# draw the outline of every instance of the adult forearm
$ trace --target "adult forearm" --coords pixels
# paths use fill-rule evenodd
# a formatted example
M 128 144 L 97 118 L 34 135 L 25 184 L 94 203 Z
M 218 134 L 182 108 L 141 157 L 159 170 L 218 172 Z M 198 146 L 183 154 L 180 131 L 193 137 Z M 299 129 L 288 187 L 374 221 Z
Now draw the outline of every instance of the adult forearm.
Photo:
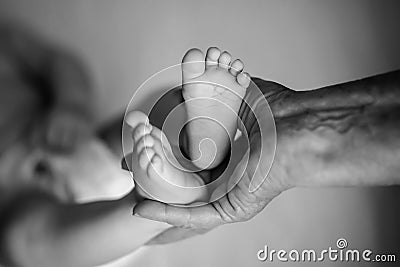
M 400 184 L 400 122 L 400 72 L 398 71 L 365 79 L 305 92 L 287 92 L 284 99 L 279 105 L 280 109 L 276 109 L 278 103 L 272 103 L 278 134 L 277 161 L 285 165 L 287 176 L 297 185 L 383 185 Z

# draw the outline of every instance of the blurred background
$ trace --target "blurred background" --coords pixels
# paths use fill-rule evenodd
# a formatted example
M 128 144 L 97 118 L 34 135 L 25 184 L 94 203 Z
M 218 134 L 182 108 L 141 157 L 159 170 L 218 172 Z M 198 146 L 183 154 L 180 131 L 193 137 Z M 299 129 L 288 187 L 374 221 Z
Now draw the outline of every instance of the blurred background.
M 335 0 L 201 1 L 142 1 L 72 0 L 68 1 L 40 0 L 0 1 L 0 21 L 10 21 L 25 25 L 55 45 L 67 48 L 80 56 L 89 68 L 96 88 L 97 98 L 93 99 L 97 106 L 96 120 L 99 124 L 121 116 L 135 90 L 150 76 L 166 67 L 179 63 L 186 50 L 193 47 L 204 49 L 212 45 L 230 51 L 234 57 L 240 57 L 245 63 L 247 71 L 253 76 L 276 81 L 296 90 L 306 90 L 356 79 L 400 68 L 400 5 L 399 1 Z M 338 238 L 346 238 L 350 248 L 370 249 L 377 253 L 396 253 L 400 258 L 400 221 L 399 190 L 395 188 L 362 188 L 311 189 L 303 188 L 288 191 L 277 198 L 260 214 L 249 222 L 221 227 L 205 235 L 171 245 L 146 247 L 116 262 L 111 266 L 264 266 L 277 266 L 283 264 L 278 262 L 258 262 L 256 253 L 266 245 L 274 249 L 322 249 L 334 247 Z M 324 266 L 343 266 L 343 263 L 324 262 Z M 309 264 L 296 263 L 296 267 Z

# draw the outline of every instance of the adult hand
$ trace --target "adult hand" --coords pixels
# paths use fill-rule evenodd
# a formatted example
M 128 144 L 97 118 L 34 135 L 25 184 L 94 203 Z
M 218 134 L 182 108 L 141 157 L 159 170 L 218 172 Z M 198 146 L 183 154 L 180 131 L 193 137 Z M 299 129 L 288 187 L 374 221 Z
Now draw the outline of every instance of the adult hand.
M 233 188 L 221 198 L 206 205 L 195 207 L 179 207 L 151 200 L 144 200 L 136 205 L 134 209 L 134 214 L 138 216 L 171 224 L 173 227 L 151 240 L 148 244 L 160 244 L 177 241 L 197 234 L 206 232 L 220 225 L 231 223 L 247 221 L 256 215 L 273 199 L 282 192 L 292 186 L 288 179 L 284 169 L 282 157 L 284 153 L 279 152 L 285 149 L 288 138 L 281 138 L 278 143 L 274 164 L 265 180 L 263 179 L 268 172 L 268 166 L 258 165 L 259 161 L 263 163 L 265 159 L 260 159 L 262 136 L 259 128 L 253 114 L 242 105 L 239 115 L 244 124 L 245 129 L 240 129 L 247 132 L 249 137 L 250 147 L 248 151 L 250 157 L 243 157 L 235 169 L 228 183 L 240 180 Z M 274 83 L 268 83 L 263 87 L 265 96 L 273 102 L 278 103 L 284 96 L 287 89 Z M 246 97 L 247 101 L 250 105 L 254 104 L 253 109 L 254 113 L 266 111 L 262 107 L 257 108 L 259 95 L 254 89 L 248 91 Z M 249 187 L 252 180 L 264 181 L 254 192 L 250 192 Z M 259 119 L 266 118 L 262 114 L 258 114 Z

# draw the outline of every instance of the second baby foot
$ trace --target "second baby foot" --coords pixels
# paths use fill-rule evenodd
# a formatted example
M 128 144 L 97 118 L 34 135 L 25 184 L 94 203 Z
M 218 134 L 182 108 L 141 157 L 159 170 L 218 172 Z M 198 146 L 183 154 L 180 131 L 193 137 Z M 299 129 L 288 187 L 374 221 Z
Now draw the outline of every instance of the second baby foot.
M 132 127 L 132 121 L 134 125 L 133 135 L 134 143 L 132 159 L 132 165 L 135 181 L 140 184 L 141 190 L 138 191 L 146 197 L 169 203 L 180 204 L 187 204 L 199 201 L 204 201 L 206 194 L 203 180 L 196 174 L 184 171 L 176 160 L 174 161 L 172 150 L 167 138 L 161 130 L 149 124 L 146 116 L 143 112 L 134 111 L 127 115 L 127 121 Z

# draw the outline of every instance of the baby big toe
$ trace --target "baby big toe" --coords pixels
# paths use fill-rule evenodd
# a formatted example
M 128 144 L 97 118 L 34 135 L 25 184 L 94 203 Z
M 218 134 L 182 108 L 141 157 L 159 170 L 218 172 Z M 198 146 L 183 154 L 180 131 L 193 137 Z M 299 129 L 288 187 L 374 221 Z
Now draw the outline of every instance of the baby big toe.
M 148 118 L 143 112 L 139 111 L 132 111 L 128 113 L 125 118 L 126 123 L 133 129 L 137 129 L 135 128 L 140 124 L 148 124 Z
M 204 72 L 205 68 L 204 59 L 204 55 L 202 51 L 198 49 L 195 48 L 190 50 L 184 55 L 182 62 L 182 74 L 183 82 L 185 83 L 186 81 L 199 76 Z

